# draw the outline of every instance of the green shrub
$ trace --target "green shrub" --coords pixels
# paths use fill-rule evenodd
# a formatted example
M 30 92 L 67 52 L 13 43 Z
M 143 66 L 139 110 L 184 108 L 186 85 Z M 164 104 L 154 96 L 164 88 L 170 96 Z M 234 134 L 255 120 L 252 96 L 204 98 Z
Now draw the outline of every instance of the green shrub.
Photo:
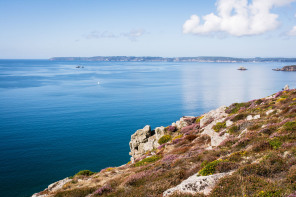
M 77 189 L 76 189 L 64 191 L 57 192 L 54 196 L 55 197 L 81 197 L 86 196 L 92 193 L 97 189 L 93 188 L 79 188 Z
M 241 108 L 242 107 L 246 107 L 250 106 L 250 103 L 235 103 L 231 105 L 230 105 L 226 110 L 225 112 L 229 114 L 233 114 L 238 112 Z
M 160 159 L 161 159 L 161 157 L 157 155 L 153 155 L 155 156 L 148 157 L 134 164 L 135 167 L 141 166 L 147 164 L 147 163 L 151 163 L 156 161 Z
M 217 132 L 219 132 L 222 128 L 226 128 L 226 122 L 219 122 L 211 128 L 213 129 L 213 130 Z
M 283 125 L 283 129 L 286 131 L 296 131 L 296 122 L 294 121 L 292 122 L 288 122 Z
M 205 167 L 203 167 L 199 172 L 198 171 L 199 175 L 206 176 L 214 174 L 216 170 L 217 165 L 221 162 L 222 162 L 221 158 L 220 160 L 216 160 L 205 165 Z
M 233 134 L 239 131 L 239 127 L 235 125 L 231 127 L 230 127 L 228 131 L 228 133 Z
M 95 173 L 89 170 L 82 170 L 80 171 L 76 174 L 75 175 L 89 176 Z
M 171 135 L 165 135 L 161 137 L 158 141 L 159 144 L 161 145 L 165 143 L 166 143 L 172 139 Z
M 275 138 L 269 141 L 270 146 L 274 149 L 278 149 L 282 144 L 282 142 L 277 138 Z
M 235 122 L 239 120 L 240 120 L 244 119 L 249 115 L 242 113 L 235 116 L 235 117 L 231 119 L 231 120 Z
M 249 130 L 253 131 L 258 129 L 262 127 L 261 126 L 260 124 L 254 124 L 256 125 L 252 125 L 247 128 Z

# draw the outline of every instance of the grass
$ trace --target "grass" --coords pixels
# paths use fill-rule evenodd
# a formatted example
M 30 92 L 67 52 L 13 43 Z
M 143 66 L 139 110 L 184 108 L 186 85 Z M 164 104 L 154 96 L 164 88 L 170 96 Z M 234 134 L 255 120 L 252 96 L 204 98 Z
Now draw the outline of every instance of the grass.
M 222 128 L 226 128 L 226 122 L 218 122 L 217 124 L 212 127 L 212 128 L 215 132 L 219 132 Z
M 137 167 L 145 165 L 149 163 L 155 162 L 156 161 L 162 158 L 160 157 L 162 156 L 157 155 L 153 155 L 155 156 L 148 157 L 134 164 L 135 167 Z
M 170 135 L 165 135 L 161 137 L 158 141 L 158 142 L 160 145 L 164 144 L 168 142 L 172 139 L 172 136 Z

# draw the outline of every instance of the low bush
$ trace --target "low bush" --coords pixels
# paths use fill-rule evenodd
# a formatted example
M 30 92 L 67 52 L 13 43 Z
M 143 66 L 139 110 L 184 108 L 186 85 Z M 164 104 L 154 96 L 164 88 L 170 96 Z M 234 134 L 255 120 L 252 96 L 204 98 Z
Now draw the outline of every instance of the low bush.
M 207 164 L 198 172 L 200 174 L 198 175 L 206 176 L 214 174 L 216 170 L 217 165 L 222 162 L 221 158 L 220 160 L 216 160 Z
M 227 132 L 231 134 L 234 134 L 238 132 L 239 131 L 239 127 L 235 125 L 233 126 L 231 126 Z
M 219 132 L 222 128 L 226 128 L 226 122 L 218 122 L 217 124 L 212 127 L 212 128 L 215 132 Z
M 274 149 L 279 149 L 277 148 L 281 147 L 282 143 L 278 138 L 275 138 L 269 141 L 270 146 Z
M 148 157 L 134 164 L 135 167 L 141 166 L 146 164 L 154 162 L 162 158 L 160 157 L 162 156 L 157 155 L 153 155 L 155 156 Z
M 283 125 L 283 129 L 286 131 L 290 132 L 291 131 L 296 131 L 296 122 L 294 121 L 292 122 L 287 122 Z
M 81 170 L 83 171 L 80 171 L 76 174 L 74 175 L 88 176 L 92 175 L 95 173 L 89 170 Z
M 78 189 L 63 191 L 58 192 L 53 196 L 56 197 L 81 197 L 86 196 L 92 193 L 97 189 L 94 188 L 78 188 Z
M 185 136 L 185 139 L 191 142 L 195 139 L 196 139 L 197 136 L 195 135 L 189 135 Z
M 171 135 L 165 135 L 161 137 L 158 141 L 159 144 L 161 145 L 165 143 L 166 143 L 172 139 Z
M 241 113 L 237 115 L 233 118 L 232 117 L 231 121 L 237 122 L 236 121 L 244 119 L 249 115 L 247 114 Z

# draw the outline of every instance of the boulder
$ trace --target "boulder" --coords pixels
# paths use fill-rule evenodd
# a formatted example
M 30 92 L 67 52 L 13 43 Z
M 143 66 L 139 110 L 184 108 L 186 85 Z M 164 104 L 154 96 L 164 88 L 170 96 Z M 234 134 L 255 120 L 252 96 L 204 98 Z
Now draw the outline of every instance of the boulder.
M 130 146 L 130 151 L 131 149 L 130 155 L 135 159 L 139 157 L 146 152 L 149 146 L 149 144 L 153 144 L 150 140 L 148 143 L 148 139 L 152 134 L 151 127 L 148 125 L 147 125 L 142 129 L 140 129 L 135 132 L 131 137 L 131 140 L 129 144 Z M 143 144 L 147 143 L 147 145 L 146 146 Z
M 201 128 L 205 126 L 206 126 L 207 123 L 211 120 L 217 120 L 227 116 L 226 112 L 225 114 L 226 106 L 222 106 L 205 114 L 201 120 L 200 121 L 200 126 Z
M 200 124 L 203 129 L 202 134 L 206 134 L 210 136 L 211 138 L 211 146 L 217 146 L 223 141 L 228 138 L 229 134 L 227 133 L 221 134 L 216 132 L 211 128 L 219 122 L 223 122 L 227 116 L 227 115 L 225 112 L 226 107 L 224 106 L 221 107 L 215 110 L 210 111 L 209 113 L 205 114 L 203 118 L 201 119 Z M 208 124 L 208 123 L 211 119 L 212 122 Z
M 283 89 L 284 91 L 289 90 L 289 85 L 285 85 L 285 87 Z
M 47 189 L 44 190 L 50 192 L 55 192 L 61 189 L 62 189 L 63 186 L 67 183 L 71 181 L 72 181 L 72 179 L 66 178 L 65 179 L 58 181 L 49 185 Z M 31 196 L 33 197 L 45 197 L 49 195 L 45 194 L 42 194 L 36 193 Z
M 155 133 L 157 142 L 165 133 L 165 128 L 162 126 L 160 127 L 155 128 Z
M 175 192 L 180 193 L 189 193 L 195 195 L 193 194 L 200 193 L 206 195 L 208 195 L 214 187 L 216 183 L 219 179 L 228 175 L 231 175 L 233 172 L 234 171 L 226 173 L 222 173 L 206 176 L 198 176 L 198 174 L 195 174 L 187 179 L 183 181 L 178 185 L 165 191 L 163 194 L 164 197 L 167 196 L 169 196 Z

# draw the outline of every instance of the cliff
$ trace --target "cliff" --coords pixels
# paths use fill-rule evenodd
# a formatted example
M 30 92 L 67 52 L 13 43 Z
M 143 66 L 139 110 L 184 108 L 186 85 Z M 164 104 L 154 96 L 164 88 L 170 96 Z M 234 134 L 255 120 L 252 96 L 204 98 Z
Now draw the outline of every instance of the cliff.
M 42 192 L 32 195 L 36 197 L 55 196 L 69 196 L 73 197 L 77 196 L 132 196 L 136 197 L 143 196 L 206 196 L 214 197 L 221 196 L 296 196 L 296 89 L 279 92 L 268 97 L 243 103 L 235 103 L 227 107 L 223 106 L 197 117 L 183 117 L 179 120 L 166 127 L 158 127 L 153 130 L 148 125 L 137 131 L 131 136 L 130 147 L 131 162 L 119 167 L 110 167 L 95 173 L 88 171 L 82 171 L 73 176 L 52 184 Z

